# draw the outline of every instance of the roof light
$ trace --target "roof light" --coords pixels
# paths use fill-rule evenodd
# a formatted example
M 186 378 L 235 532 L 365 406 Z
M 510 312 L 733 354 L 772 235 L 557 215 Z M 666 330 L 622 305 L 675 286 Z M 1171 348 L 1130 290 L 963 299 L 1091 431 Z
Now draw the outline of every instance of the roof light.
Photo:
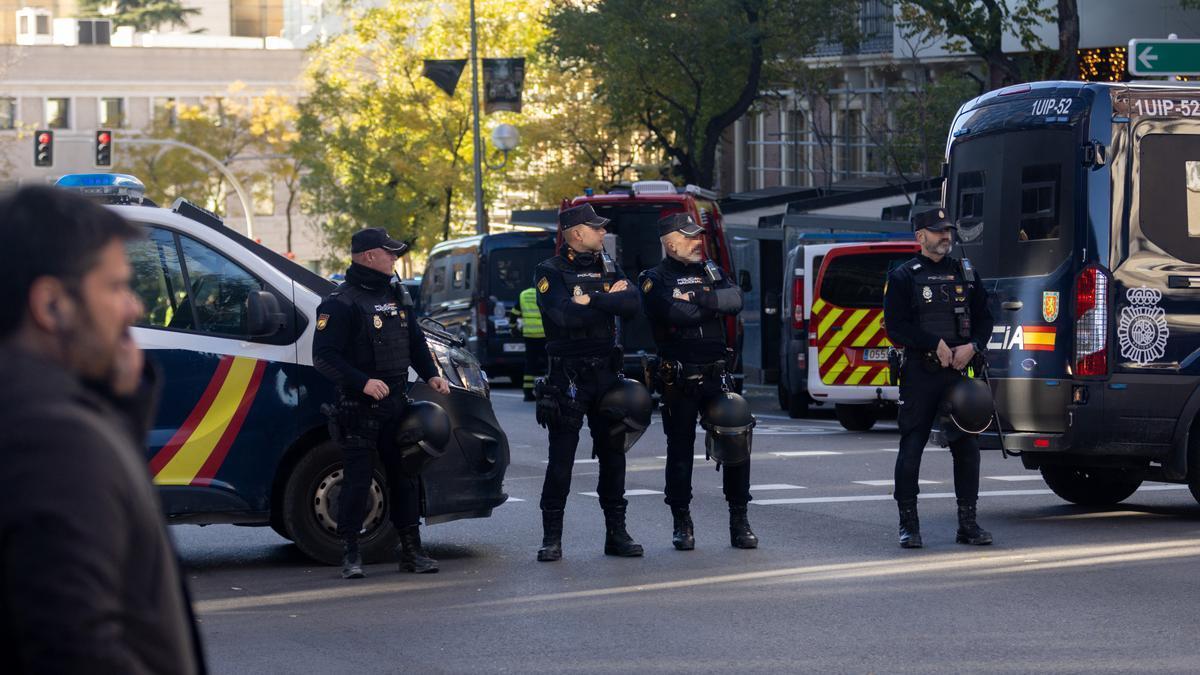
M 638 181 L 633 183 L 632 190 L 635 195 L 648 194 L 676 194 L 677 190 L 675 185 L 669 181 L 655 180 L 649 181 Z
M 110 204 L 142 204 L 146 187 L 138 178 L 127 174 L 98 173 L 94 174 L 67 174 L 57 180 L 55 186 L 74 191 L 86 197 L 95 199 Z

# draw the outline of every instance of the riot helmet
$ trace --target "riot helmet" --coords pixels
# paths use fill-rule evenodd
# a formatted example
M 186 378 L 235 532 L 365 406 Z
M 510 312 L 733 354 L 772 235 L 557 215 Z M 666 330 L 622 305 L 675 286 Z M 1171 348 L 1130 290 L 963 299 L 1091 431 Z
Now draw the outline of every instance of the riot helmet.
M 966 434 L 978 435 L 991 426 L 993 420 L 994 406 L 991 389 L 985 381 L 962 376 L 949 390 L 941 403 L 941 411 L 951 425 Z
M 417 475 L 431 462 L 443 455 L 450 440 L 451 432 L 451 425 L 449 417 L 443 408 L 436 403 L 425 401 L 413 401 L 408 404 L 405 410 L 383 437 L 388 447 L 382 448 L 386 452 L 392 452 L 397 456 L 402 470 L 409 475 Z
M 623 452 L 627 452 L 642 435 L 650 424 L 653 405 L 649 392 L 645 386 L 636 380 L 621 377 L 616 384 L 603 394 L 598 403 L 601 414 L 612 423 L 608 432 L 613 436 L 624 435 L 619 444 Z
M 730 392 L 724 392 L 709 401 L 702 412 L 701 425 L 706 431 L 705 443 L 707 456 L 719 463 L 733 466 L 741 464 L 749 460 L 752 442 L 752 429 L 757 424 L 747 401 L 740 395 Z

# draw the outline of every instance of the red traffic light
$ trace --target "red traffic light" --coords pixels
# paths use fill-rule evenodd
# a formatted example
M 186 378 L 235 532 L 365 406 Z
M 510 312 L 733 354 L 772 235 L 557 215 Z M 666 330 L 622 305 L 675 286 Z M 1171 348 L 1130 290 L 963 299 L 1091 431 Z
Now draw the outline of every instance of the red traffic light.
M 37 139 L 39 143 L 44 144 L 50 143 L 52 136 L 48 133 L 44 132 L 39 134 Z
M 111 135 L 107 132 L 99 132 L 97 136 L 97 141 L 102 144 L 109 144 L 111 140 Z

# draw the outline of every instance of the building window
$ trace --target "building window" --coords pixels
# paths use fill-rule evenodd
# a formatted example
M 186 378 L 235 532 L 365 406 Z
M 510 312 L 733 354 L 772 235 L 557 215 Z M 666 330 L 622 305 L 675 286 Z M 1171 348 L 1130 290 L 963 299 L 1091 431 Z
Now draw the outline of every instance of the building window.
M 788 117 L 788 132 L 785 138 L 787 142 L 790 161 L 789 162 L 793 177 L 789 182 L 793 185 L 800 186 L 807 186 L 812 185 L 809 156 L 811 145 L 807 125 L 807 118 L 804 110 L 796 109 L 789 112 Z
M 16 98 L 10 97 L 0 97 L 0 129 L 14 129 L 17 117 Z
M 174 127 L 177 123 L 177 103 L 175 97 L 156 97 L 152 99 L 152 120 L 153 124 Z
M 225 122 L 225 105 L 223 97 L 204 97 L 202 100 L 202 107 L 206 114 L 220 126 Z
M 101 127 L 108 128 L 120 128 L 124 126 L 125 117 L 124 112 L 124 100 L 121 98 L 101 98 L 99 101 L 99 123 Z
M 283 3 L 278 0 L 231 0 L 230 9 L 232 35 L 244 37 L 277 37 L 282 35 L 284 14 Z
M 862 110 L 844 110 L 840 115 L 841 127 L 838 141 L 840 146 L 838 154 L 840 175 L 844 178 L 856 177 L 863 175 L 863 166 L 862 153 L 863 145 Z
M 47 98 L 45 105 L 45 118 L 47 127 L 51 129 L 66 129 L 70 128 L 70 98 Z

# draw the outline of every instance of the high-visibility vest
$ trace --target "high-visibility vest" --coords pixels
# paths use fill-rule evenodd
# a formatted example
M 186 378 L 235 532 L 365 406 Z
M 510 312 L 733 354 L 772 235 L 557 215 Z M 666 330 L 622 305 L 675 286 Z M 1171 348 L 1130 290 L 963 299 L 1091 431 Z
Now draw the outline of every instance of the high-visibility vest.
M 533 338 L 544 338 L 545 334 L 539 309 L 537 303 L 537 290 L 531 287 L 522 291 L 519 296 L 519 307 L 523 322 L 522 333 L 524 337 Z

